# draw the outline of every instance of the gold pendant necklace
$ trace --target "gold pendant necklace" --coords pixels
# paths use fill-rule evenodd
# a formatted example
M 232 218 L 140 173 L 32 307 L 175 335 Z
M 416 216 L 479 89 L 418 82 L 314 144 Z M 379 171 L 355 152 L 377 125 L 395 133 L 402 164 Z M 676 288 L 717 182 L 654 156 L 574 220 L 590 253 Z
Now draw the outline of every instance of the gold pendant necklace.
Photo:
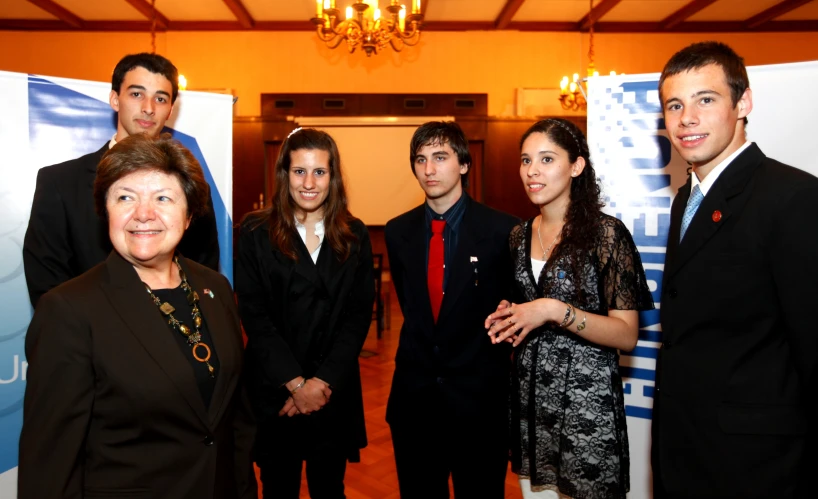
M 542 223 L 542 216 L 540 216 L 540 222 L 538 226 L 537 231 L 539 243 L 543 252 L 543 260 L 547 261 L 548 257 L 548 253 L 549 253 L 557 241 L 562 231 L 562 227 L 557 233 L 554 239 L 547 249 L 547 251 L 544 247 L 541 237 L 540 230 Z
M 143 283 L 152 300 L 157 306 L 162 314 L 167 317 L 168 323 L 173 329 L 185 336 L 192 349 L 192 355 L 198 361 L 204 363 L 207 367 L 211 378 L 215 378 L 215 370 L 209 362 L 211 355 L 211 349 L 207 344 L 201 341 L 201 336 L 200 329 L 202 322 L 202 317 L 198 307 L 199 297 L 196 291 L 191 288 L 187 281 L 186 276 L 181 267 L 178 260 L 178 256 L 174 256 L 173 262 L 177 265 L 182 283 L 181 288 L 185 292 L 188 303 L 192 308 L 192 317 L 195 328 L 195 333 L 186 325 L 178 321 L 173 315 L 175 308 L 169 302 L 163 302 L 155 295 L 147 284 Z M 199 355 L 196 348 L 204 348 L 204 356 Z

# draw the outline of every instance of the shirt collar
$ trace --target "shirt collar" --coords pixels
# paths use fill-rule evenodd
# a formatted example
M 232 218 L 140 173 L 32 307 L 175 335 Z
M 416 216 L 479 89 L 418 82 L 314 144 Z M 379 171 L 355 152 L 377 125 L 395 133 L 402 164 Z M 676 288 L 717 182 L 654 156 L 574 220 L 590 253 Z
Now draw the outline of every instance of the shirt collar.
M 108 146 L 110 150 L 113 146 L 115 146 L 117 142 L 116 139 L 117 134 L 115 132 L 114 134 L 110 141 L 109 142 Z
M 750 141 L 745 141 L 736 151 L 726 158 L 707 175 L 703 181 L 699 180 L 694 168 L 694 170 L 691 175 L 691 191 L 698 184 L 703 196 L 705 196 L 722 172 L 728 167 L 730 163 L 748 147 L 753 143 Z
M 315 235 L 320 238 L 324 236 L 324 220 L 319 220 L 321 221 L 316 222 L 315 229 Z M 306 231 L 306 227 L 298 221 L 297 217 L 294 217 L 296 230 L 302 231 L 300 230 Z
M 464 192 L 458 200 L 445 213 L 441 214 L 436 213 L 430 206 L 428 203 L 425 203 L 425 217 L 427 227 L 431 227 L 431 220 L 442 220 L 446 221 L 446 226 L 457 233 L 461 221 L 462 221 L 465 210 L 467 194 Z

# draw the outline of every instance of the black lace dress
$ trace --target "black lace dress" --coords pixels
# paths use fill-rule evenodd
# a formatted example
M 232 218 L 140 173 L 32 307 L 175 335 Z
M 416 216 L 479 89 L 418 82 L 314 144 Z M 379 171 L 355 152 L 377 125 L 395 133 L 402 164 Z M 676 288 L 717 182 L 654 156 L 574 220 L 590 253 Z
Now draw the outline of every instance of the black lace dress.
M 575 499 L 624 499 L 629 487 L 629 456 L 622 381 L 619 374 L 619 356 L 616 349 L 593 344 L 553 324 L 546 324 L 529 334 L 515 352 L 511 396 L 512 470 L 523 478 L 530 478 L 532 490 L 556 490 Z M 653 304 L 637 249 L 627 228 L 616 218 L 602 214 L 597 225 L 598 233 L 595 246 L 584 258 L 581 283 L 576 282 L 567 256 L 549 260 L 537 278 L 532 274 L 530 245 L 533 219 L 516 226 L 511 232 L 510 241 L 519 303 L 546 297 L 557 299 L 594 314 L 607 315 L 609 309 L 632 310 L 652 310 Z M 581 299 L 577 289 L 579 284 L 582 290 Z

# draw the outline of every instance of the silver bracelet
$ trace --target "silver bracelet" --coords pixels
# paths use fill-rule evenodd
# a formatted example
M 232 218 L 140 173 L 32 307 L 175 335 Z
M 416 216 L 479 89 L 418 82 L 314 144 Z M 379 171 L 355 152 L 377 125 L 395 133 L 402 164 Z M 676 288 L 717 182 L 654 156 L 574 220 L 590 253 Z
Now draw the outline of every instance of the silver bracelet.
M 586 325 L 587 314 L 584 313 L 584 315 L 582 321 L 578 324 L 576 328 L 577 332 L 579 332 L 585 329 Z
M 574 323 L 576 318 L 576 309 L 572 307 L 572 315 L 569 321 L 566 325 L 565 327 L 566 329 Z
M 568 323 L 570 317 L 573 310 L 573 307 L 569 304 L 568 303 L 567 308 L 563 320 L 559 325 L 559 327 L 566 327 Z
M 296 385 L 290 392 L 293 395 L 300 389 L 305 385 L 306 381 L 305 377 L 301 382 Z

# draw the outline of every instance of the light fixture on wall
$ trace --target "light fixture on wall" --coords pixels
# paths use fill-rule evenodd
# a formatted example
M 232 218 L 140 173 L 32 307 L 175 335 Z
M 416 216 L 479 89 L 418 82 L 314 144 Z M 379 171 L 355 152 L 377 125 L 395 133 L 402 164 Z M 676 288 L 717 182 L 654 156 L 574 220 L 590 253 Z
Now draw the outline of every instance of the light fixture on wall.
M 589 43 L 587 77 L 580 80 L 578 73 L 574 73 L 570 82 L 568 76 L 564 76 L 560 82 L 560 95 L 559 99 L 563 109 L 577 111 L 587 109 L 587 82 L 589 78 L 599 76 L 599 72 L 596 70 L 594 62 L 594 47 L 593 43 L 594 29 L 593 9 L 594 5 L 594 0 L 589 0 L 590 4 L 589 17 Z M 616 71 L 611 71 L 610 75 L 616 75 Z
M 334 0 L 316 0 L 316 16 L 310 20 L 316 25 L 318 37 L 333 49 L 339 46 L 343 41 L 347 41 L 347 47 L 350 53 L 360 48 L 369 56 L 391 45 L 394 50 L 400 52 L 405 45 L 412 46 L 418 44 L 420 37 L 420 29 L 423 19 L 421 11 L 421 0 L 411 0 L 411 13 L 407 13 L 406 6 L 399 4 L 399 0 L 389 0 L 385 16 L 381 11 L 378 0 L 357 0 L 350 6 L 346 7 L 343 20 Z

